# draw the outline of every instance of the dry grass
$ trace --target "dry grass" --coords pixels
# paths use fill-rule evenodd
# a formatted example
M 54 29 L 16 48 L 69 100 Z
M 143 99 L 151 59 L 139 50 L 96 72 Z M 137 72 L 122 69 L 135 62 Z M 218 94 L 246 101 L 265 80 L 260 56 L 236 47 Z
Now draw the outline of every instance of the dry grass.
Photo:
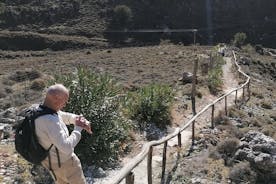
M 230 170 L 229 179 L 230 177 L 231 181 L 235 183 L 236 184 L 244 184 L 246 183 L 251 184 L 256 183 L 257 178 L 257 174 L 251 169 L 249 162 L 245 161 L 246 162 L 241 162 L 237 164 L 234 165 Z

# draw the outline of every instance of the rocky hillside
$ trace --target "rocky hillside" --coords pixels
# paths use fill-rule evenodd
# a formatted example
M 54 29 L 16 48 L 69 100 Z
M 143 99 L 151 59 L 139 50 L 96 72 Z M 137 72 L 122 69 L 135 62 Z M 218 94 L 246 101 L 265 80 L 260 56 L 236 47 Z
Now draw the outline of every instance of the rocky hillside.
M 42 0 L 38 1 L 32 0 L 5 0 L 0 5 L 0 21 L 1 29 L 36 32 L 50 34 L 75 35 L 85 36 L 91 38 L 109 36 L 104 34 L 104 31 L 109 30 L 128 29 L 132 30 L 143 29 L 164 29 L 165 31 L 169 29 L 188 29 L 195 28 L 199 30 L 197 37 L 197 42 L 203 44 L 209 44 L 221 42 L 229 42 L 237 32 L 245 32 L 248 37 L 248 42 L 253 43 L 258 43 L 268 47 L 275 47 L 276 35 L 275 36 L 276 21 L 276 16 L 274 12 L 275 1 L 271 0 L 264 1 L 260 0 L 246 0 L 242 1 L 236 0 L 230 1 L 226 0 L 218 1 L 211 0 L 197 1 L 192 0 L 180 1 L 163 0 L 145 1 L 115 0 L 64 0 L 60 1 L 54 0 Z M 177 42 L 181 41 L 187 43 L 191 43 L 193 39 L 191 33 L 186 33 L 181 32 L 168 34 L 158 33 L 134 33 L 130 36 L 138 40 L 155 41 L 159 40 L 160 38 L 173 40 Z M 119 5 L 126 5 L 131 13 L 122 15 L 121 19 L 115 16 L 113 9 Z M 114 23 L 119 21 L 119 25 Z M 119 36 L 115 35 L 116 39 Z
M 186 183 L 228 183 L 239 184 L 243 183 L 262 184 L 274 184 L 276 181 L 275 174 L 276 162 L 275 164 L 276 154 L 276 116 L 275 112 L 276 106 L 276 75 L 275 77 L 276 70 L 275 66 L 276 62 L 276 57 L 269 54 L 262 55 L 247 47 L 238 51 L 238 59 L 243 71 L 245 71 L 251 78 L 251 99 L 244 104 L 231 107 L 228 117 L 223 115 L 216 120 L 216 129 L 211 129 L 207 128 L 199 130 L 194 147 L 194 151 L 188 155 L 186 150 L 174 166 L 173 166 L 168 175 L 169 180 L 173 183 L 179 184 Z

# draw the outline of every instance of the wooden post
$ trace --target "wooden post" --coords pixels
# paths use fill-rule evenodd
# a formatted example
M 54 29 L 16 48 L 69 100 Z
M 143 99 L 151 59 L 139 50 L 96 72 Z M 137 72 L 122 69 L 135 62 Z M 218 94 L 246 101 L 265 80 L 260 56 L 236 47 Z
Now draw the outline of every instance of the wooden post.
M 243 85 L 242 91 L 243 89 L 242 94 L 242 99 L 244 103 L 245 100 L 245 87 Z
M 192 124 L 192 145 L 194 145 L 195 133 L 195 121 L 193 121 Z
M 227 96 L 225 96 L 225 113 L 226 117 L 228 113 L 227 110 Z
M 214 126 L 214 104 L 212 105 L 212 109 L 211 122 L 211 127 L 213 130 Z
M 179 133 L 178 136 L 178 143 L 179 149 L 182 145 L 181 140 L 181 133 Z
M 148 179 L 148 184 L 152 184 L 152 155 L 153 149 L 151 145 L 148 155 L 147 165 Z
M 248 100 L 249 100 L 251 96 L 250 89 L 250 79 L 249 79 L 247 88 L 248 96 Z
M 237 93 L 238 91 L 236 89 L 235 94 L 235 103 L 237 106 Z
M 163 155 L 162 166 L 162 170 L 161 183 L 163 184 L 165 181 L 165 176 L 166 162 L 167 147 L 167 140 L 164 144 Z
M 134 184 L 134 176 L 133 172 L 129 172 L 129 173 L 126 177 L 126 184 Z
M 4 130 L 0 129 L 0 142 L 2 138 L 3 131 Z
M 196 114 L 196 107 L 195 102 L 196 104 L 195 100 L 196 90 L 196 84 L 197 76 L 196 78 L 198 65 L 198 60 L 197 55 L 194 62 L 193 70 L 193 74 L 192 87 L 192 93 L 191 97 L 192 105 L 193 116 L 197 115 Z

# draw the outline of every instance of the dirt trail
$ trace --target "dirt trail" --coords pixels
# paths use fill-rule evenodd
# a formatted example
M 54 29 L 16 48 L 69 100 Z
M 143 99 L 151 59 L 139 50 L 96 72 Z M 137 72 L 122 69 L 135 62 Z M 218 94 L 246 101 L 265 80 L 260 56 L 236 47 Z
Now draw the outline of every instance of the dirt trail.
M 238 82 L 235 77 L 231 69 L 233 64 L 230 57 L 223 57 L 226 63 L 223 67 L 223 79 L 224 85 L 223 89 L 224 93 L 226 93 L 238 86 Z M 158 146 L 154 147 L 153 152 L 152 164 L 153 172 L 153 182 L 155 178 L 159 178 L 160 176 L 162 164 L 162 158 L 163 144 Z M 135 184 L 143 184 L 147 183 L 147 159 L 145 159 L 133 170 L 135 177 Z M 196 121 L 201 123 L 196 124 L 196 128 L 199 129 L 210 125 L 206 124 L 210 122 L 210 113 L 205 113 Z M 191 140 L 191 129 L 186 129 L 188 130 L 183 131 L 181 135 L 182 146 L 184 147 L 190 144 Z M 217 97 L 210 95 L 203 97 L 203 103 L 196 107 L 198 112 L 211 102 L 217 98 Z M 120 171 L 118 170 L 114 170 L 107 174 L 110 175 L 106 178 L 95 181 L 96 184 L 108 184 L 113 180 L 109 180 L 113 177 Z M 192 117 L 192 113 L 188 114 L 179 116 L 179 114 L 175 113 L 175 120 L 180 121 L 182 124 L 188 121 Z M 171 150 L 175 149 L 178 144 L 177 136 L 169 141 L 168 142 L 168 146 L 167 150 Z M 127 164 L 134 157 L 127 157 L 122 160 L 122 165 Z M 228 102 L 230 105 L 234 104 L 235 94 L 228 98 Z M 216 107 L 217 110 L 224 109 L 224 101 L 217 104 Z M 242 95 L 238 92 L 238 96 Z M 124 179 L 121 183 L 125 183 Z M 170 151 L 170 153 L 174 153 L 175 152 Z

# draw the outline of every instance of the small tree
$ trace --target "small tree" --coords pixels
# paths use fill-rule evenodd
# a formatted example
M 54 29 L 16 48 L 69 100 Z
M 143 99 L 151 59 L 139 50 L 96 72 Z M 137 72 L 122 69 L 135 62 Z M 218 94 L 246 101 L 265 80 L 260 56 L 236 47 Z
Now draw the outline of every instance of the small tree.
M 139 130 L 143 130 L 150 124 L 154 124 L 159 128 L 163 129 L 170 124 L 170 107 L 173 95 L 171 88 L 165 85 L 152 84 L 142 88 L 135 92 L 131 92 L 129 93 L 125 102 L 125 111 L 129 118 L 136 121 L 138 126 Z
M 221 87 L 223 84 L 222 77 L 223 75 L 222 66 L 225 62 L 222 57 L 218 55 L 214 55 L 213 57 L 212 55 L 211 66 L 211 67 L 208 72 L 208 77 L 207 81 L 208 87 L 211 93 L 215 95 L 219 92 Z
M 234 36 L 233 44 L 237 47 L 239 47 L 239 48 L 243 45 L 244 45 L 247 38 L 247 35 L 245 33 L 239 32 L 240 33 L 236 33 Z
M 114 10 L 113 24 L 115 28 L 119 28 L 123 29 L 126 28 L 130 21 L 131 21 L 132 17 L 132 11 L 128 6 L 124 5 L 118 5 L 114 8 L 113 12 Z
M 5 4 L 0 2 L 0 17 L 5 11 Z
M 65 110 L 77 114 L 83 114 L 87 119 L 91 121 L 91 125 L 93 133 L 92 135 L 85 133 L 83 133 L 81 142 L 76 146 L 76 152 L 82 161 L 89 165 L 92 164 L 100 165 L 101 167 L 115 163 L 121 151 L 124 151 L 127 140 L 128 130 L 129 127 L 127 122 L 120 116 L 119 109 L 119 98 L 114 98 L 120 91 L 120 87 L 109 77 L 105 75 L 97 75 L 86 69 L 78 68 L 77 72 L 71 75 L 58 77 L 58 81 L 62 83 L 70 89 L 70 98 Z

